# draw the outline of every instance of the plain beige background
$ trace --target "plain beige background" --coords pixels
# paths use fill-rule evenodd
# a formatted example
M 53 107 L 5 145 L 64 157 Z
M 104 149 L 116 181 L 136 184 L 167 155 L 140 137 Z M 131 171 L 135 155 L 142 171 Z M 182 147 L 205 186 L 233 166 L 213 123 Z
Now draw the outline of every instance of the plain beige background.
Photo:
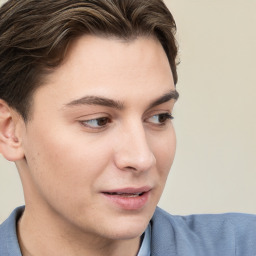
M 256 0 L 167 0 L 166 2 L 174 16 L 176 20 L 178 29 L 177 37 L 180 45 L 180 55 L 181 63 L 178 68 L 179 80 L 177 88 L 181 95 L 174 112 L 175 118 L 174 123 L 176 130 L 178 143 L 176 157 L 162 198 L 159 205 L 173 214 L 214 213 L 231 211 L 256 213 L 256 114 L 256 14 Z M 18 175 L 13 163 L 9 163 L 0 156 L 0 224 L 10 213 L 14 207 L 23 204 L 22 190 Z

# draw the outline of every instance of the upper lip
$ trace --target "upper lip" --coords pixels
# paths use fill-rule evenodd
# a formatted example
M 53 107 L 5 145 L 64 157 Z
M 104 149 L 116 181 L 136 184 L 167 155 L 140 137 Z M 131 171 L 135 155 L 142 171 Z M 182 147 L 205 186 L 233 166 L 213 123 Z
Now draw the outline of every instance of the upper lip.
M 152 188 L 148 186 L 145 186 L 141 187 L 137 187 L 139 188 L 132 187 L 128 187 L 124 188 L 114 189 L 103 191 L 103 193 L 124 193 L 131 194 L 140 193 L 144 193 L 150 191 Z

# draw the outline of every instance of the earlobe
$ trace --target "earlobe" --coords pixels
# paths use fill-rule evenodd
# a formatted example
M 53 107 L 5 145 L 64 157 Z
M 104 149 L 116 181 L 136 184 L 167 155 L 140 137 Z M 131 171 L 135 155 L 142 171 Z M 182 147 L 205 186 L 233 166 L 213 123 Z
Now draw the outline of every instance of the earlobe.
M 24 155 L 21 143 L 21 138 L 20 134 L 18 134 L 19 129 L 17 129 L 18 123 L 18 115 L 15 111 L 11 109 L 5 101 L 1 100 L 0 101 L 0 152 L 7 160 L 12 161 L 16 161 L 21 159 L 25 156 Z

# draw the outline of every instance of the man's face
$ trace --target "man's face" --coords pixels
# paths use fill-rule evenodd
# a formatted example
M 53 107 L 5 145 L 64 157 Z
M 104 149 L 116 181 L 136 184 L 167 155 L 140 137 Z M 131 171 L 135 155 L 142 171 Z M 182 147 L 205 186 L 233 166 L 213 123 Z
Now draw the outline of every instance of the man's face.
M 25 192 L 25 199 L 27 203 L 26 211 L 32 213 L 43 222 L 67 224 L 71 230 L 78 230 L 99 237 L 114 239 L 125 239 L 139 236 L 145 229 L 154 212 L 164 187 L 175 154 L 175 134 L 170 118 L 174 103 L 173 94 L 175 90 L 171 70 L 165 53 L 159 42 L 152 38 L 139 38 L 129 42 L 92 36 L 84 36 L 75 41 L 68 50 L 64 63 L 47 78 L 47 83 L 35 92 L 32 111 L 32 119 L 27 123 L 23 133 L 22 143 L 26 160 L 18 164 Z

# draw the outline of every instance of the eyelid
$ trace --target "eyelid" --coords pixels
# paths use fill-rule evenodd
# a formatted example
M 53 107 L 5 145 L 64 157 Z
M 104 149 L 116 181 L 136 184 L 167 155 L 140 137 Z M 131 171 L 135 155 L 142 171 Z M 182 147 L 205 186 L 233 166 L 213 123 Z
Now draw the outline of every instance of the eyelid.
M 77 120 L 81 125 L 82 127 L 90 130 L 93 131 L 93 130 L 97 132 L 98 131 L 105 129 L 112 121 L 112 119 L 108 114 L 104 113 L 98 113 L 96 114 L 84 115 L 78 118 Z M 99 126 L 94 126 L 89 124 L 89 122 L 93 122 L 93 121 L 97 122 L 105 119 L 107 119 L 107 123 L 105 125 Z
M 174 119 L 173 115 L 168 111 L 164 111 L 166 112 L 160 112 L 154 113 L 149 116 L 146 118 L 145 119 L 146 123 L 148 123 L 158 127 L 166 125 L 168 121 Z M 161 117 L 161 116 L 167 119 L 162 122 L 159 119 L 159 122 L 150 121 L 150 119 L 156 117 L 156 116 Z
M 92 113 L 85 115 L 87 114 L 80 115 L 75 119 L 79 120 L 83 120 L 85 121 L 87 120 L 91 120 L 105 117 L 109 117 L 111 116 L 107 113 L 103 112 L 94 112 L 96 113 Z
M 160 108 L 162 109 L 158 109 L 152 110 L 146 113 L 145 116 L 144 120 L 154 116 L 157 115 L 166 114 L 170 114 L 168 115 L 172 116 L 172 109 L 166 108 L 167 109 Z

